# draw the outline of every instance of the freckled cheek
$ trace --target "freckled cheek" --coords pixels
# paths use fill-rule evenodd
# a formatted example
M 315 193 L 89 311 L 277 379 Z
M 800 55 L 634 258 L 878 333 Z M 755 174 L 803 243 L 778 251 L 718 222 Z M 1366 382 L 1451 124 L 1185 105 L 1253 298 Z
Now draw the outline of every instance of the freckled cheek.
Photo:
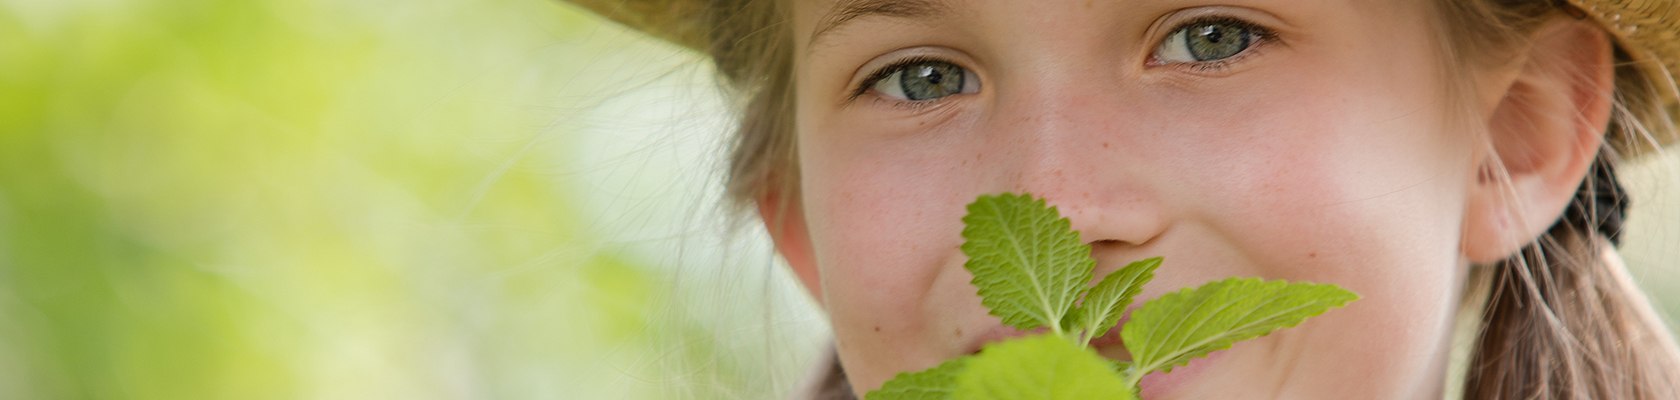
M 1194 197 L 1197 218 L 1216 232 L 1208 246 L 1220 246 L 1262 275 L 1275 278 L 1334 283 L 1359 293 L 1363 299 L 1306 326 L 1317 337 L 1364 337 L 1359 341 L 1328 340 L 1310 345 L 1323 351 L 1312 352 L 1294 372 L 1308 376 L 1342 376 L 1426 370 L 1431 358 L 1418 356 L 1439 350 L 1438 343 L 1446 329 L 1459 273 L 1456 267 L 1457 222 L 1461 217 L 1464 179 L 1449 172 L 1460 166 L 1438 161 L 1438 154 L 1449 150 L 1429 119 L 1372 124 L 1378 117 L 1365 113 L 1296 115 L 1247 126 L 1266 140 L 1226 142 L 1221 157 L 1202 158 L 1201 182 L 1188 189 L 1204 195 Z M 1393 370 L 1375 372 L 1361 367 L 1376 364 Z M 1324 105 L 1311 105 L 1305 109 L 1336 110 Z
M 1428 111 L 1424 93 L 1394 93 L 1395 88 L 1339 88 L 1303 85 L 1292 101 L 1250 104 L 1243 121 L 1219 121 L 1196 127 L 1185 136 L 1200 138 L 1203 151 L 1181 155 L 1191 184 L 1178 187 L 1175 197 L 1191 199 L 1195 212 L 1234 243 L 1235 248 L 1262 263 L 1274 277 L 1322 273 L 1321 280 L 1377 265 L 1401 263 L 1419 258 L 1445 265 L 1456 246 L 1456 221 L 1462 207 L 1461 177 L 1451 155 L 1456 145 L 1440 128 L 1440 115 Z M 1304 264 L 1319 264 L 1342 271 L 1291 269 Z M 1358 94 L 1384 89 L 1392 95 L 1376 96 Z M 1217 128 L 1241 126 L 1239 130 Z
M 831 150 L 809 156 L 810 166 L 804 170 L 802 196 L 826 296 L 847 296 L 843 303 L 831 307 L 852 308 L 873 313 L 888 309 L 909 310 L 923 300 L 933 280 L 959 256 L 961 219 L 968 192 L 957 173 L 942 157 L 889 151 Z

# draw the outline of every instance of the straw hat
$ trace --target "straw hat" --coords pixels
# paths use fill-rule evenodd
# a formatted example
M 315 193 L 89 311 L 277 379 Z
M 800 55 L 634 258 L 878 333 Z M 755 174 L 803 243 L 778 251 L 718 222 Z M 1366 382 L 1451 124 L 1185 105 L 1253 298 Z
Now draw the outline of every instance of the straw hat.
M 1578 10 L 1599 23 L 1614 35 L 1650 79 L 1661 87 L 1673 87 L 1680 74 L 1680 0 L 1553 0 L 1575 6 Z M 703 0 L 565 0 L 632 28 L 690 49 L 703 50 L 708 47 L 708 30 L 704 17 L 708 3 Z M 1680 119 L 1680 99 L 1675 92 L 1664 90 L 1662 99 L 1672 115 Z M 1671 135 L 1660 139 L 1666 144 L 1674 142 L 1676 138 Z
M 707 47 L 708 40 L 704 17 L 707 11 L 707 1 L 703 0 L 562 0 L 583 7 L 606 18 L 664 40 L 690 49 L 703 50 Z

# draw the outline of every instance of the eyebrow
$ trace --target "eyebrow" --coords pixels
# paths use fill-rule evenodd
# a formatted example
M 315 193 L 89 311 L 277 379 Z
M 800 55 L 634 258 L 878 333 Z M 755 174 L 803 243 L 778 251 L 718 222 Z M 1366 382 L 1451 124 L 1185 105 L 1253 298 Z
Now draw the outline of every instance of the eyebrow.
M 863 17 L 880 16 L 908 19 L 926 19 L 950 13 L 951 9 L 945 1 L 939 0 L 839 0 L 824 17 L 818 20 L 815 30 L 807 44 L 814 46 L 822 37 L 847 23 Z

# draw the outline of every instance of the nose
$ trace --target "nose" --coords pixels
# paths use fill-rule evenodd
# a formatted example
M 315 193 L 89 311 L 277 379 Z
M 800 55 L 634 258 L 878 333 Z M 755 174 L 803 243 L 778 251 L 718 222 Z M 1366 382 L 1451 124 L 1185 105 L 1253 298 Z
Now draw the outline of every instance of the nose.
M 1150 134 L 1126 111 L 1127 95 L 1116 85 L 1092 85 L 1087 82 L 1040 82 L 1031 89 L 1016 90 L 1014 99 L 1000 99 L 993 138 L 1003 143 L 1008 155 L 1004 157 L 1002 176 L 1015 191 L 1026 192 L 1045 199 L 1067 217 L 1086 243 L 1125 247 L 1145 246 L 1166 229 L 1169 222 L 1159 194 L 1167 176 L 1151 172 L 1161 166 L 1151 156 Z

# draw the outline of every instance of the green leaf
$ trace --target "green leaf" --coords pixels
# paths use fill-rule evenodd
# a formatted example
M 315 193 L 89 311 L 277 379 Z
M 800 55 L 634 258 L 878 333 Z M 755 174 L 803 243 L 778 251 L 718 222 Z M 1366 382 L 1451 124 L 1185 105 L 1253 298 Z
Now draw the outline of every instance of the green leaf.
M 1026 195 L 1003 194 L 994 196 L 982 196 L 969 206 L 962 235 L 966 240 L 961 249 L 969 258 L 964 266 L 973 274 L 972 284 L 976 287 L 984 305 L 1006 325 L 1024 330 L 1048 326 L 1060 333 L 1063 318 L 1086 288 L 1095 265 L 1089 246 L 1082 243 L 1077 232 L 1071 229 L 1070 223 L 1042 200 Z
M 1121 360 L 1111 360 L 1110 365 L 1114 372 L 1122 376 L 1127 375 L 1132 367 L 1132 362 Z
M 912 373 L 901 373 L 885 383 L 881 388 L 868 392 L 865 397 L 868 400 L 937 400 L 952 399 L 951 395 L 956 386 L 956 379 L 965 368 L 971 357 L 962 357 L 947 361 L 930 369 Z
M 1190 360 L 1218 350 L 1229 348 L 1235 342 L 1265 335 L 1274 331 L 1296 325 L 1306 319 L 1358 299 L 1356 294 L 1333 285 L 1265 281 L 1251 278 L 1231 278 L 1168 294 L 1146 303 L 1133 313 L 1130 321 L 1122 330 L 1123 341 L 1133 356 L 1136 377 L 1152 372 L 1170 372 L 1173 367 L 1184 365 Z
M 952 398 L 968 400 L 1019 400 L 1040 399 L 1044 400 L 1135 399 L 1134 392 L 1113 370 L 1112 364 L 1100 356 L 1056 335 L 1041 335 L 1002 342 L 989 346 L 971 360 L 957 379 L 957 387 Z
M 1083 337 L 1087 339 L 1102 336 L 1119 321 L 1125 310 L 1146 283 L 1152 279 L 1154 270 L 1160 266 L 1163 258 L 1155 257 L 1134 262 L 1104 277 L 1085 297 L 1081 304 L 1070 313 L 1066 318 L 1074 323 L 1068 330 L 1089 332 Z

